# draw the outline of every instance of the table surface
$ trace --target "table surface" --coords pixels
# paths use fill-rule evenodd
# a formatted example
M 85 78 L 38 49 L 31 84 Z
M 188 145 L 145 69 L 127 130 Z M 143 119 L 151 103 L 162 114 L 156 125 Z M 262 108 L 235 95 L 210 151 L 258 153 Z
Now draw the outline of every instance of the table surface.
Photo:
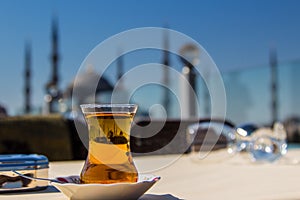
M 149 173 L 161 176 L 161 180 L 150 189 L 141 199 L 167 199 L 169 200 L 182 199 L 260 199 L 267 200 L 300 199 L 300 192 L 299 188 L 300 176 L 300 165 L 297 160 L 300 160 L 300 149 L 294 149 L 289 151 L 285 157 L 276 163 L 255 163 L 251 162 L 247 154 L 241 154 L 229 157 L 224 150 L 212 152 L 203 159 L 197 159 L 193 154 L 183 155 L 163 155 L 155 156 L 135 157 L 134 161 L 140 173 Z M 27 192 L 11 194 L 0 194 L 0 199 L 51 199 L 66 200 L 67 198 L 61 193 L 56 190 L 53 186 L 49 186 L 46 190 L 33 192 Z M 50 162 L 49 177 L 65 176 L 75 174 L 79 174 L 83 165 L 83 161 L 68 161 L 64 162 Z

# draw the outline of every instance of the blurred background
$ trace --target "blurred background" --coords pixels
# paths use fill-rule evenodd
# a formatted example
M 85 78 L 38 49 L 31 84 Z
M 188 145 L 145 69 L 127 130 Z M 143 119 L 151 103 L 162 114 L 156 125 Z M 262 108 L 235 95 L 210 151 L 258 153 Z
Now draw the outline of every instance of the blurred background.
M 72 84 L 82 62 L 94 47 L 111 36 L 130 29 L 144 27 L 165 27 L 184 33 L 198 42 L 208 53 L 214 61 L 220 72 L 224 82 L 226 94 L 226 118 L 237 124 L 248 122 L 259 124 L 269 124 L 278 120 L 284 122 L 289 133 L 297 141 L 300 136 L 299 78 L 300 74 L 300 15 L 299 10 L 300 2 L 296 0 L 280 1 L 282 0 L 221 1 L 215 0 L 211 1 L 139 1 L 135 0 L 123 1 L 67 0 L 63 1 L 53 0 L 0 0 L 0 66 L 0 106 L 0 116 L 46 115 L 57 113 L 67 117 L 71 111 L 71 98 Z M 113 88 L 121 76 L 135 66 L 151 62 L 165 64 L 180 72 L 182 71 L 183 63 L 176 55 L 167 54 L 163 51 L 150 51 L 134 52 L 119 57 L 109 68 L 100 81 L 98 91 L 98 101 L 108 102 Z M 155 104 L 168 105 L 167 116 L 171 118 L 181 118 L 176 97 L 167 94 L 165 88 L 156 85 L 143 87 L 136 91 L 132 100 L 140 106 L 138 116 L 148 115 L 149 108 Z M 199 108 L 198 112 L 200 117 L 209 117 L 211 112 L 209 95 L 202 76 L 195 75 L 196 93 L 199 100 Z M 168 82 L 170 88 L 178 90 L 179 86 L 172 76 L 166 78 L 164 71 L 155 71 L 153 75 L 158 81 Z M 95 76 L 101 71 L 101 66 L 90 66 L 78 76 L 82 79 Z M 169 44 L 168 34 L 161 32 L 161 46 L 167 48 Z M 121 40 L 115 55 L 121 54 L 124 47 Z M 133 80 L 127 80 L 122 87 L 124 92 Z M 161 110 L 154 111 L 153 117 L 161 118 Z M 212 74 L 209 81 L 215 82 Z

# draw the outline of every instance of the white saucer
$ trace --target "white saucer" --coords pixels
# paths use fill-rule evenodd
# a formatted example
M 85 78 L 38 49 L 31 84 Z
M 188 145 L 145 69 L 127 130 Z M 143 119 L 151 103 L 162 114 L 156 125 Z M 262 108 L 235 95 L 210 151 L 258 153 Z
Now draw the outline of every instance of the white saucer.
M 141 174 L 138 178 L 138 182 L 134 183 L 127 183 L 105 184 L 87 184 L 65 183 L 60 183 L 52 182 L 51 184 L 59 190 L 66 196 L 72 200 L 87 200 L 85 199 L 94 200 L 99 200 L 103 199 L 107 200 L 112 199 L 137 199 L 140 197 L 157 182 L 161 178 L 150 174 Z

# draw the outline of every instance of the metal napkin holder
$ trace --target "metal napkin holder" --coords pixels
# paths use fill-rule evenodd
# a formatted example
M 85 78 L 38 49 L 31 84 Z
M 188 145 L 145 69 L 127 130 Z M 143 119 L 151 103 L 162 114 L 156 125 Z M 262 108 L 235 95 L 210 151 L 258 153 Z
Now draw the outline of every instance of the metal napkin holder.
M 48 181 L 33 180 L 20 176 L 12 171 L 16 171 L 27 176 L 35 178 L 48 178 L 49 161 L 47 157 L 42 155 L 34 154 L 6 154 L 4 155 L 0 155 L 0 193 L 6 192 L 10 192 L 30 190 L 34 190 L 45 189 L 48 185 Z

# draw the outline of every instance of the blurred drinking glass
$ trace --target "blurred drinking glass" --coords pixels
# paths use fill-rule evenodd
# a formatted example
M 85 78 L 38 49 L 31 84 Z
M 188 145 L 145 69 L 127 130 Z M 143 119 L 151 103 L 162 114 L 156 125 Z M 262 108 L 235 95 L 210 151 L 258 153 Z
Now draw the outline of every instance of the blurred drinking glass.
M 206 120 L 201 120 L 200 122 L 192 124 L 187 128 L 187 134 L 188 142 L 191 146 L 191 155 L 194 160 L 201 160 L 205 159 L 206 161 L 210 160 L 215 162 L 226 159 L 231 156 L 236 152 L 235 131 L 235 126 L 231 123 L 227 121 L 215 119 L 208 119 Z M 217 151 L 215 150 L 223 149 L 227 147 L 227 151 Z
M 236 127 L 232 124 L 226 121 L 212 120 L 210 121 L 203 121 L 190 125 L 187 130 L 188 140 L 191 145 L 191 150 L 192 158 L 200 160 L 205 159 L 217 162 L 219 161 L 228 159 L 235 155 L 240 154 L 256 162 L 273 162 L 277 160 L 287 153 L 286 132 L 283 125 L 278 122 L 274 124 L 273 128 L 267 127 L 263 127 L 259 128 L 255 125 L 250 123 L 240 125 Z M 222 148 L 226 148 L 226 151 L 214 151 Z
M 283 125 L 283 124 L 282 124 L 278 122 L 274 123 L 273 127 L 262 127 L 253 132 L 251 136 L 251 141 L 250 145 L 249 152 L 253 160 L 253 161 L 262 162 L 273 162 L 279 159 L 284 155 L 287 153 L 287 144 L 286 137 L 287 139 L 287 134 Z

